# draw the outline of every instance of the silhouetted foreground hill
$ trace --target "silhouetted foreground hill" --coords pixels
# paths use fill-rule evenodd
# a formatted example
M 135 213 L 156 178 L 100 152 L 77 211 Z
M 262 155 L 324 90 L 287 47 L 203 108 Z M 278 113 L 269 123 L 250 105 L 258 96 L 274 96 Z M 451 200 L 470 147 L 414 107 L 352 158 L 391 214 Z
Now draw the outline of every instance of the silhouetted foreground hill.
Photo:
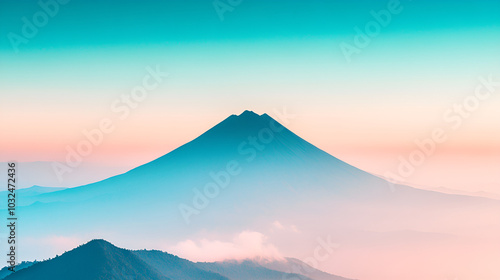
M 311 275 L 320 273 L 328 278 L 313 278 L 291 272 L 288 259 L 279 265 L 273 262 L 278 269 L 274 270 L 252 261 L 246 261 L 240 262 L 232 261 L 213 263 L 195 263 L 164 252 L 154 250 L 150 251 L 146 250 L 134 251 L 118 248 L 105 240 L 93 240 L 53 259 L 35 263 L 23 263 L 22 267 L 17 267 L 18 271 L 5 277 L 6 273 L 2 274 L 2 279 L 9 280 L 30 280 L 34 279 L 41 280 L 93 280 L 97 279 L 108 280 L 196 280 L 278 280 L 289 279 L 312 280 L 342 280 L 347 279 L 315 270 Z M 299 261 L 294 260 L 293 266 L 306 266 Z
M 5 278 L 7 280 L 31 280 L 35 279 L 40 280 L 89 280 L 96 279 L 123 280 L 127 279 L 142 280 L 166 280 L 170 279 L 151 267 L 131 251 L 118 248 L 106 241 L 102 240 L 93 240 L 62 255 L 52 259 L 34 264 L 27 268 L 18 271 Z

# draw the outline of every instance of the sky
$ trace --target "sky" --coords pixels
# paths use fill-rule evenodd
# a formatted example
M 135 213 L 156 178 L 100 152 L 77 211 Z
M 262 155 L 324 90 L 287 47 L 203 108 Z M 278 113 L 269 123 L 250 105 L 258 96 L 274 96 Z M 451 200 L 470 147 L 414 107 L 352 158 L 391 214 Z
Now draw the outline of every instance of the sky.
M 391 1 L 266 1 L 262 0 L 200 1 L 132 1 L 88 0 L 52 1 L 0 0 L 0 119 L 0 160 L 65 162 L 70 149 L 74 150 L 97 129 L 106 130 L 81 161 L 100 170 L 101 166 L 131 168 L 152 160 L 193 139 L 231 114 L 239 114 L 247 109 L 272 115 L 284 110 L 294 116 L 284 125 L 308 141 L 331 154 L 361 169 L 423 188 L 448 188 L 471 192 L 484 191 L 500 194 L 500 177 L 496 169 L 500 160 L 500 87 L 496 81 L 500 81 L 500 1 Z M 427 154 L 416 142 L 425 143 L 438 133 L 440 142 L 433 141 Z M 424 154 L 424 160 L 414 158 Z

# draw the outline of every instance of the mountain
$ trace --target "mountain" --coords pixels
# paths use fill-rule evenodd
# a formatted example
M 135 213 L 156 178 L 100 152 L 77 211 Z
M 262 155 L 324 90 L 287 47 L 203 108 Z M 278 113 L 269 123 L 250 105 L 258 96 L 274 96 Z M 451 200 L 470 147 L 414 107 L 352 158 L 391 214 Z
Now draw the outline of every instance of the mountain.
M 164 252 L 143 250 L 134 251 L 118 248 L 105 240 L 93 240 L 85 244 L 52 259 L 36 263 L 26 263 L 21 266 L 17 267 L 17 272 L 1 278 L 6 280 L 43 279 L 59 280 L 76 279 L 88 280 L 101 279 L 123 280 L 136 279 L 165 280 L 169 279 L 182 280 L 272 280 L 292 279 L 311 280 L 324 280 L 319 278 L 309 278 L 303 275 L 273 270 L 260 265 L 256 262 L 246 261 L 241 262 L 229 261 L 218 263 L 195 263 Z M 331 280 L 344 280 L 345 278 L 337 278 L 332 276 Z
M 327 240 L 343 245 L 337 250 L 320 248 L 322 261 L 317 266 L 331 273 L 354 278 L 365 276 L 380 275 L 379 279 L 391 279 L 398 271 L 383 269 L 385 263 L 401 261 L 400 252 L 425 250 L 425 255 L 440 254 L 441 259 L 454 259 L 453 251 L 464 246 L 481 246 L 477 257 L 469 256 L 458 267 L 478 266 L 483 270 L 490 269 L 481 265 L 488 263 L 475 261 L 480 255 L 498 254 L 491 249 L 500 227 L 500 202 L 492 199 L 434 192 L 391 183 L 348 164 L 307 142 L 266 114 L 259 115 L 246 110 L 243 114 L 230 116 L 195 139 L 153 161 L 116 176 L 92 184 L 24 198 L 19 201 L 17 213 L 22 218 L 23 238 L 49 249 L 53 247 L 45 241 L 55 236 L 88 238 L 88 236 L 117 240 L 122 244 L 132 244 L 133 239 L 147 247 L 157 243 L 172 248 L 189 241 L 192 246 L 175 252 L 181 255 L 208 249 L 203 245 L 211 242 L 217 246 L 229 246 L 233 251 L 232 237 L 248 230 L 260 233 L 264 238 L 259 241 L 263 247 L 271 246 L 283 255 L 305 259 L 315 254 L 319 246 Z M 407 269 L 419 272 L 411 276 L 417 279 L 428 279 L 433 262 L 422 264 L 422 257 L 417 254 L 407 257 Z M 40 257 L 25 249 L 24 256 Z M 446 236 L 442 240 L 435 236 Z
M 49 260 L 37 263 L 16 272 L 6 277 L 5 280 L 29 280 L 33 279 L 42 280 L 63 280 L 67 279 L 78 280 L 108 279 L 119 280 L 131 279 L 142 280 L 167 280 L 169 279 L 151 267 L 132 252 L 127 250 L 118 248 L 103 240 L 93 240 L 88 243 L 62 255 Z

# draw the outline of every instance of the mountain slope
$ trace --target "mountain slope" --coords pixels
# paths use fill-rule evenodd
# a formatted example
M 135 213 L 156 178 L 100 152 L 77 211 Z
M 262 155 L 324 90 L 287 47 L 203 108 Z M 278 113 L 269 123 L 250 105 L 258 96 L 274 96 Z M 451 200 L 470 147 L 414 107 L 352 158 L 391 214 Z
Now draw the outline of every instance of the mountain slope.
M 182 259 L 176 256 L 164 252 L 153 250 L 155 251 L 142 250 L 138 251 L 133 251 L 135 254 L 149 265 L 157 270 L 164 275 L 172 279 L 193 280 L 203 279 L 208 280 L 228 280 L 228 278 L 216 273 L 209 272 L 199 268 L 193 263 L 187 260 Z

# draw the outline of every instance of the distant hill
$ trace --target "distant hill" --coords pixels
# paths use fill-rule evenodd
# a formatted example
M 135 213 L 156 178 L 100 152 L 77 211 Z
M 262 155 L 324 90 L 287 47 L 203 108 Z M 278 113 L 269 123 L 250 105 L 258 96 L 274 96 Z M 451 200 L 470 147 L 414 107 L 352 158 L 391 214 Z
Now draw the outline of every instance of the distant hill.
M 197 265 L 205 270 L 214 272 L 222 274 L 227 276 L 231 279 L 244 280 L 253 280 L 257 279 L 268 280 L 282 280 L 286 279 L 303 280 L 317 280 L 302 275 L 274 270 L 269 269 L 258 264 L 258 263 L 247 260 L 242 262 L 238 261 L 230 261 L 210 263 L 198 263 Z
M 17 188 L 16 193 L 24 197 L 29 197 L 47 193 L 58 191 L 66 189 L 67 188 L 59 187 L 46 187 L 34 185 L 34 186 L 28 188 L 18 189 Z M 0 195 L 4 195 L 8 192 L 6 191 L 2 191 L 1 190 Z
M 210 262 L 212 263 L 203 262 L 197 263 L 197 266 L 203 269 L 225 275 L 232 279 L 245 280 L 261 279 L 316 280 L 350 280 L 346 278 L 324 272 L 314 268 L 307 264 L 297 259 L 291 258 L 286 258 L 282 260 L 250 260 L 238 261 Z
M 128 170 L 133 166 L 120 166 L 122 165 L 111 166 L 94 162 L 91 163 L 84 161 L 77 168 L 73 168 L 71 172 L 66 173 L 59 178 L 54 166 L 63 166 L 67 163 L 63 161 L 59 162 L 53 161 L 36 161 L 34 162 L 17 162 L 18 174 L 20 179 L 17 183 L 17 188 L 22 189 L 26 189 L 36 185 L 55 187 L 68 188 L 99 181 L 114 175 L 120 174 Z M 0 167 L 4 168 L 7 166 L 7 162 L 0 162 Z M 2 179 L 3 174 L 0 174 L 0 179 Z
M 281 261 L 264 262 L 260 262 L 261 265 L 269 269 L 290 273 L 295 273 L 300 274 L 306 276 L 315 280 L 349 280 L 346 278 L 334 275 L 318 270 L 307 264 L 297 259 L 293 258 L 286 258 L 285 260 Z

